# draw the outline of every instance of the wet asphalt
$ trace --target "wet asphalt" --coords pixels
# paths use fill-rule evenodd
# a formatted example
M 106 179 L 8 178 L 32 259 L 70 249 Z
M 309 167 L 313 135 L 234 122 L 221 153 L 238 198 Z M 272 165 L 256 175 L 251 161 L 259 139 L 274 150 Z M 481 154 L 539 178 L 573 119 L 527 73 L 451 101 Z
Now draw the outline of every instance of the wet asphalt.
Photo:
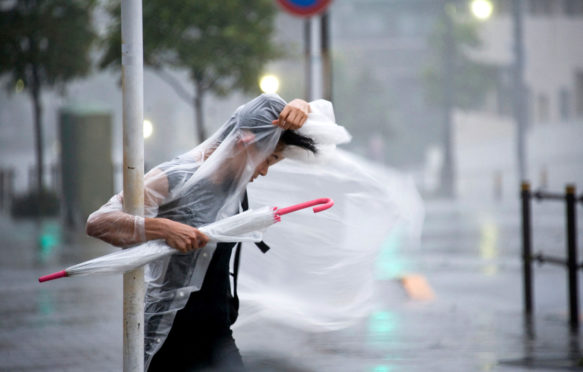
M 535 265 L 535 316 L 528 321 L 523 315 L 520 249 L 520 216 L 517 202 L 471 204 L 462 202 L 428 201 L 421 244 L 417 246 L 396 243 L 389 237 L 382 249 L 377 267 L 377 300 L 374 311 L 366 318 L 348 329 L 332 332 L 308 332 L 264 321 L 245 324 L 235 328 L 234 334 L 249 371 L 355 371 L 378 372 L 416 371 L 548 371 L 583 370 L 582 332 L 573 332 L 568 326 L 566 272 L 561 266 Z M 57 220 L 46 220 L 41 223 L 28 220 L 13 220 L 5 214 L 0 216 L 0 371 L 122 371 L 122 276 L 77 277 L 39 284 L 36 279 L 40 276 L 111 251 L 108 246 L 75 232 L 64 232 Z M 533 207 L 534 249 L 557 256 L 565 256 L 564 210 L 561 205 L 544 204 Z M 401 279 L 412 274 L 422 275 L 435 294 L 434 300 L 413 300 L 403 287 Z

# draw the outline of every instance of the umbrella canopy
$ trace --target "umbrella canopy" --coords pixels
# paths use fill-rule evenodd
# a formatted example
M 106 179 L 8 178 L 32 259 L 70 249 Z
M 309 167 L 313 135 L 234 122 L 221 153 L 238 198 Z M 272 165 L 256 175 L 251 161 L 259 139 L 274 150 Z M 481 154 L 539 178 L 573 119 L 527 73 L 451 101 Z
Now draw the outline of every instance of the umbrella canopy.
M 258 242 L 262 240 L 262 231 L 271 225 L 281 221 L 281 216 L 302 209 L 314 206 L 313 211 L 317 213 L 333 206 L 333 201 L 328 198 L 320 198 L 284 208 L 266 207 L 255 210 L 249 210 L 202 227 L 199 230 L 208 236 L 212 242 Z M 64 270 L 40 277 L 38 282 L 44 282 L 64 277 L 102 273 L 121 273 L 131 270 L 168 255 L 179 253 L 179 251 L 169 246 L 162 240 L 152 240 L 138 246 L 122 250 L 72 266 Z

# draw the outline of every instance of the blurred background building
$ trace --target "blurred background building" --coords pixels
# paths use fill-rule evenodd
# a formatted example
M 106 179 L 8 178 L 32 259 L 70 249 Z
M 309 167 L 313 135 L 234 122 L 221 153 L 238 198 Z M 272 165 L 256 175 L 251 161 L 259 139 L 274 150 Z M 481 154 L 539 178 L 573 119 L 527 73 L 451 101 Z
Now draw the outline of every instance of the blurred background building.
M 356 330 L 325 334 L 303 333 L 278 325 L 241 328 L 236 338 L 252 361 L 254 349 L 273 357 L 280 366 L 288 357 L 290 370 L 302 370 L 298 363 L 313 366 L 304 370 L 431 371 L 518 370 L 535 368 L 547 370 L 581 369 L 583 336 L 566 328 L 566 274 L 559 266 L 536 267 L 534 329 L 525 319 L 520 299 L 522 267 L 518 143 L 524 138 L 524 173 L 535 189 L 562 190 L 566 183 L 577 184 L 579 196 L 583 187 L 583 0 L 334 0 L 327 13 L 331 81 L 329 95 L 334 105 L 337 122 L 349 129 L 354 140 L 344 147 L 371 162 L 366 167 L 378 173 L 404 211 L 411 203 L 404 194 L 417 194 L 410 182 L 400 189 L 390 179 L 414 180 L 425 201 L 423 231 L 414 233 L 420 244 L 412 244 L 404 229 L 396 227 L 380 249 L 376 264 L 379 306 Z M 91 44 L 85 76 L 42 90 L 44 162 L 43 182 L 62 212 L 45 219 L 15 219 L 8 211 L 16 196 L 32 195 L 38 187 L 35 152 L 34 110 L 27 84 L 6 74 L 8 50 L 0 49 L 0 94 L 0 266 L 1 292 L 12 300 L 0 302 L 0 370 L 58 370 L 82 368 L 88 371 L 116 370 L 121 363 L 121 345 L 115 341 L 121 327 L 121 288 L 117 277 L 64 281 L 53 287 L 39 287 L 36 277 L 111 251 L 110 247 L 77 231 L 62 230 L 63 222 L 80 228 L 87 214 L 122 188 L 122 98 L 118 65 L 106 71 L 98 65 L 107 51 L 102 42 Z M 183 98 L 194 94 L 190 75 L 185 69 L 167 68 L 162 75 L 150 66 L 144 69 L 144 116 L 146 169 L 189 150 L 199 143 L 192 104 Z M 259 1 L 275 11 L 273 40 L 280 49 L 279 57 L 270 61 L 258 75 L 271 74 L 279 80 L 279 93 L 284 99 L 307 98 L 306 20 L 288 15 L 271 0 Z M 532 204 L 532 249 L 565 258 L 565 212 L 563 203 Z M 240 105 L 261 92 L 258 85 L 248 93 L 227 89 L 224 96 L 208 93 L 204 102 L 206 133 L 212 133 Z M 59 39 L 69 42 L 85 24 L 91 24 L 101 41 L 117 26 L 108 0 L 99 0 L 84 22 L 78 22 Z M 410 273 L 435 295 L 433 300 L 418 303 L 402 286 Z M 44 6 L 94 3 L 89 0 L 64 1 L 0 0 L 0 16 L 16 4 Z M 517 128 L 517 54 L 523 59 L 524 129 Z M 216 5 L 219 1 L 185 1 L 142 0 L 145 8 L 155 3 L 173 8 Z M 515 4 L 520 4 L 522 38 L 517 53 Z M 77 54 L 57 49 L 57 62 Z M 228 9 L 215 10 L 201 18 L 215 19 Z M 150 31 L 161 31 L 159 22 L 145 22 Z M 0 42 L 12 30 L 1 23 Z M 229 2 L 233 8 L 253 1 Z M 47 338 L 64 341 L 48 346 Z M 26 24 L 35 32 L 41 25 Z M 196 30 L 181 36 L 197 37 Z M 24 198 L 32 206 L 38 201 Z
M 525 2 L 524 17 L 524 42 L 525 68 L 524 75 L 527 93 L 527 112 L 528 124 L 526 133 L 527 176 L 535 187 L 560 189 L 568 182 L 579 184 L 583 183 L 583 149 L 579 144 L 583 138 L 583 48 L 578 35 L 583 35 L 583 2 L 554 0 L 542 1 L 533 0 Z M 512 16 L 510 1 L 497 1 L 493 17 L 481 24 L 480 35 L 484 46 L 473 55 L 478 59 L 486 61 L 495 67 L 495 89 L 489 92 L 481 107 L 475 110 L 457 111 L 455 115 L 455 151 L 458 170 L 457 186 L 460 195 L 475 197 L 480 195 L 509 198 L 516 198 L 518 182 L 516 168 L 515 125 L 512 115 Z
M 420 190 L 427 196 L 441 196 L 446 168 L 450 165 L 454 195 L 462 198 L 515 199 L 517 194 L 516 131 L 512 111 L 513 22 L 511 0 L 491 0 L 493 13 L 485 20 L 477 20 L 470 10 L 470 0 L 335 0 L 329 10 L 329 27 L 332 73 L 332 97 L 338 122 L 348 128 L 354 137 L 349 149 L 370 159 L 413 174 Z M 579 39 L 583 32 L 583 4 L 577 0 L 524 0 L 523 5 L 524 76 L 527 93 L 528 125 L 525 132 L 527 176 L 536 186 L 554 188 L 569 182 L 583 182 L 582 151 L 578 144 L 583 137 L 583 50 Z M 59 109 L 67 104 L 100 105 L 110 110 L 112 119 L 112 158 L 116 172 L 115 189 L 121 189 L 119 166 L 121 159 L 121 96 L 116 73 L 100 70 L 95 65 L 89 77 L 70 83 L 64 93 L 46 89 L 42 96 L 44 104 L 46 184 L 52 184 L 50 166 L 58 164 L 61 147 L 57 133 Z M 146 141 L 146 163 L 150 166 L 188 150 L 197 143 L 191 106 L 182 101 L 172 88 L 151 70 L 145 69 L 145 118 L 151 123 L 152 134 Z M 15 170 L 14 189 L 21 193 L 34 183 L 33 128 L 31 102 L 17 83 L 10 91 L 0 90 L 0 167 Z M 264 72 L 276 75 L 280 81 L 279 93 L 283 98 L 306 97 L 305 21 L 280 11 L 275 22 L 275 39 L 284 52 L 281 58 L 269 64 Z M 450 131 L 444 117 L 443 94 L 444 52 L 446 45 L 442 44 L 444 11 L 447 6 L 452 7 L 455 51 L 463 57 L 452 56 L 452 80 L 472 81 L 477 75 L 465 75 L 474 68 L 478 71 L 478 83 L 469 88 L 452 86 L 461 97 L 452 100 Z M 253 95 L 236 93 L 221 98 L 210 95 L 205 103 L 205 122 L 209 133 L 224 122 L 236 107 Z M 103 7 L 97 6 L 92 20 L 99 34 L 106 33 L 110 19 Z M 168 71 L 178 81 L 188 80 L 186 71 Z M 95 64 L 103 51 L 96 47 L 92 53 Z

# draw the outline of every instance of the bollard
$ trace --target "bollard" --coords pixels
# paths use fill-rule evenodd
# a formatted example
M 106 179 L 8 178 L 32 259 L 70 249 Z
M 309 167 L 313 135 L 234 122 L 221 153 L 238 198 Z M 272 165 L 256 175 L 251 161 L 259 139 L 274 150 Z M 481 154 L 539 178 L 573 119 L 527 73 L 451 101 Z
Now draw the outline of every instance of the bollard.
M 533 293 L 532 289 L 533 285 L 532 280 L 532 266 L 531 259 L 532 255 L 531 234 L 531 216 L 530 201 L 531 197 L 530 186 L 529 182 L 523 182 L 521 188 L 522 216 L 522 248 L 523 270 L 524 305 L 524 310 L 527 316 L 533 315 Z
M 567 261 L 568 277 L 569 299 L 569 314 L 570 318 L 569 323 L 572 328 L 579 328 L 578 291 L 577 273 L 578 267 L 577 255 L 576 216 L 576 189 L 575 185 L 567 185 L 565 193 L 567 226 Z

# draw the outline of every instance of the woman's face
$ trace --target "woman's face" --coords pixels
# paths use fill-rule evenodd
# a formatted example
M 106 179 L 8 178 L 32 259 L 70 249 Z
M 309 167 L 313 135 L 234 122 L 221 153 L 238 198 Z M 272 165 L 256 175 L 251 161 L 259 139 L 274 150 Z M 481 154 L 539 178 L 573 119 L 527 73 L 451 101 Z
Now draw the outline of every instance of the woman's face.
M 285 145 L 279 142 L 274 152 L 267 157 L 264 161 L 257 166 L 251 179 L 250 182 L 253 182 L 259 175 L 266 176 L 268 172 L 269 167 L 275 164 L 280 161 L 284 158 L 283 152 Z

